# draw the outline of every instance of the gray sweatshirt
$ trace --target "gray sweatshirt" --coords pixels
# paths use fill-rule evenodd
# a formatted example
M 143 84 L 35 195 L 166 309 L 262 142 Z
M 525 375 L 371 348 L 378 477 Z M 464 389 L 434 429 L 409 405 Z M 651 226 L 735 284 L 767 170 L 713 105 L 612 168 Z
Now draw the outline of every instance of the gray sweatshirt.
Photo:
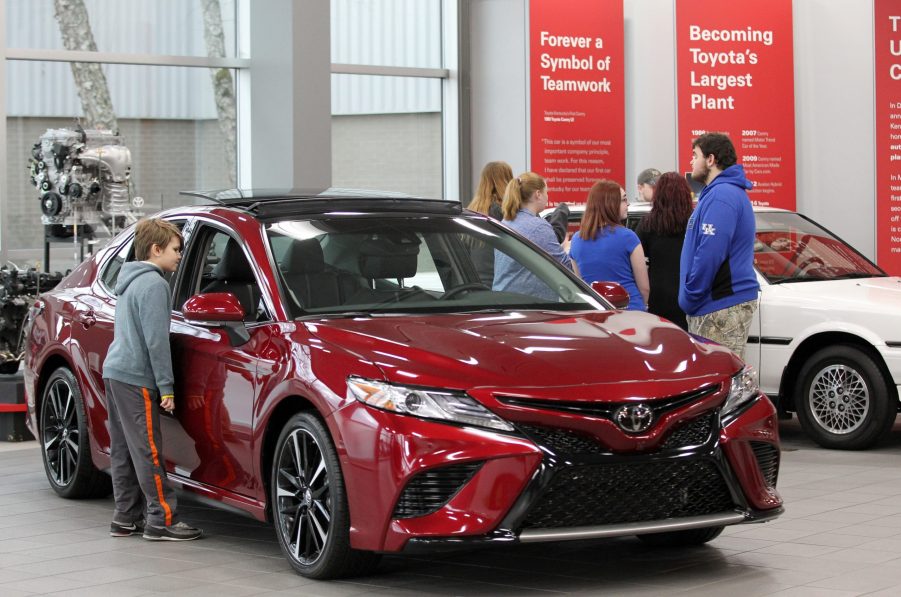
M 157 388 L 161 396 L 174 394 L 174 382 L 169 335 L 171 305 L 171 290 L 159 267 L 146 262 L 131 261 L 124 264 L 119 274 L 115 292 L 118 296 L 115 312 L 114 339 L 107 354 L 103 369 L 103 377 L 140 387 Z

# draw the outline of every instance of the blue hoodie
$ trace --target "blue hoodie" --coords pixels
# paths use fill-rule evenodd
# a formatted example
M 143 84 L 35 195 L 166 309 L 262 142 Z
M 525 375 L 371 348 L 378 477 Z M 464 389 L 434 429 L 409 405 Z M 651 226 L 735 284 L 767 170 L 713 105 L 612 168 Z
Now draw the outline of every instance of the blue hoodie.
M 678 303 L 688 316 L 699 316 L 720 310 L 758 298 L 759 286 L 753 264 L 753 251 L 756 227 L 753 210 L 746 190 L 752 188 L 752 184 L 747 180 L 742 165 L 736 164 L 725 169 L 701 192 L 698 204 L 688 222 L 680 262 L 680 286 Z
M 157 388 L 161 396 L 174 394 L 174 381 L 169 334 L 171 310 L 171 290 L 160 268 L 148 262 L 132 261 L 124 264 L 119 274 L 115 291 L 118 297 L 115 312 L 114 337 L 103 366 L 103 377 L 140 387 Z

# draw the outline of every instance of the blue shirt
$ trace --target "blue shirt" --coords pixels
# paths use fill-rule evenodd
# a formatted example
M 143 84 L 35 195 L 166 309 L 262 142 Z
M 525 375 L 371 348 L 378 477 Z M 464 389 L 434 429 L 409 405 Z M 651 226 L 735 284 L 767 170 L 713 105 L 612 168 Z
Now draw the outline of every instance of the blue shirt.
M 756 227 L 753 209 L 746 190 L 752 187 L 741 165 L 735 164 L 722 171 L 702 192 L 697 205 L 688 222 L 680 262 L 680 281 L 679 304 L 687 315 L 698 316 L 725 309 L 758 298 L 759 286 L 753 264 L 753 251 Z
M 559 301 L 559 294 L 516 260 L 499 250 L 495 250 L 495 264 L 492 290 L 518 293 L 552 301 Z M 504 225 L 524 236 L 565 266 L 571 268 L 570 258 L 563 250 L 549 222 L 525 209 L 520 209 L 513 220 L 503 220 Z
M 640 243 L 636 234 L 631 230 L 622 226 L 608 227 L 598 230 L 594 240 L 584 240 L 579 232 L 574 234 L 571 245 L 571 254 L 577 265 L 582 279 L 589 283 L 596 281 L 611 281 L 620 284 L 629 293 L 630 299 L 628 309 L 645 311 L 646 305 L 637 286 L 631 264 L 631 254 Z

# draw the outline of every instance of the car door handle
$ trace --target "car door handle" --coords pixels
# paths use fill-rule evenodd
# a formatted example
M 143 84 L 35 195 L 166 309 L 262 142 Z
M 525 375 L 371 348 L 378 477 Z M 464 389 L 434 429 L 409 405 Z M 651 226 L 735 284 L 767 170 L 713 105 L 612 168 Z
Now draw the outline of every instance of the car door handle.
M 80 312 L 76 315 L 76 319 L 86 330 L 92 326 L 96 323 L 96 319 L 93 310 L 91 310 L 84 312 Z

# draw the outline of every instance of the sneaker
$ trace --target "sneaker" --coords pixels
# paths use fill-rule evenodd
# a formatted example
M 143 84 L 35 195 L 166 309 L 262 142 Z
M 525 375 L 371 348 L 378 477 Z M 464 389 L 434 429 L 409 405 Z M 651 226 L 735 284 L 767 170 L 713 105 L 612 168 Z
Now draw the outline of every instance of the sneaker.
M 158 541 L 184 541 L 198 539 L 203 535 L 201 530 L 190 526 L 181 521 L 175 524 L 165 527 L 159 527 L 147 524 L 142 534 L 144 539 Z
M 145 520 L 139 520 L 129 524 L 112 521 L 110 527 L 110 535 L 113 537 L 125 537 L 143 533 L 145 526 Z

